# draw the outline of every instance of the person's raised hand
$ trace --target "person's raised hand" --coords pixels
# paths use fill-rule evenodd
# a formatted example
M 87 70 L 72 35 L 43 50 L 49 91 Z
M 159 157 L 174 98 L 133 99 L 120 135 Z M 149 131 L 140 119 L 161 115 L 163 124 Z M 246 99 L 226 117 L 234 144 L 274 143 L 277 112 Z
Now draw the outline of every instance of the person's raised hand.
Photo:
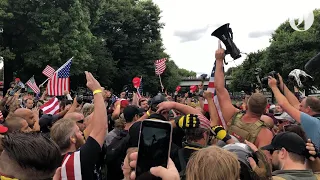
M 93 76 L 90 72 L 85 71 L 86 78 L 87 82 L 86 86 L 87 84 L 87 86 L 92 92 L 96 90 L 101 90 L 101 86 L 100 84 Z
M 213 97 L 213 96 L 212 92 L 208 91 L 204 91 L 203 96 L 204 98 L 208 100 L 208 99 L 212 99 Z
M 223 61 L 225 57 L 225 50 L 221 48 L 220 47 L 217 51 L 216 49 L 215 56 L 216 60 L 221 61 Z
M 268 84 L 270 88 L 278 86 L 277 85 L 277 80 L 274 78 L 270 76 L 268 78 Z

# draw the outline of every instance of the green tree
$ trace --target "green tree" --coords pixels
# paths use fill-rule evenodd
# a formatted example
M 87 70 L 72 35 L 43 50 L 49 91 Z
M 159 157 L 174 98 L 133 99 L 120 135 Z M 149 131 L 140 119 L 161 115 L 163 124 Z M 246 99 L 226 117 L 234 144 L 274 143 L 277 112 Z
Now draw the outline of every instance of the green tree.
M 285 81 L 288 79 L 288 74 L 294 69 L 300 69 L 304 70 L 304 65 L 314 56 L 319 52 L 320 48 L 320 36 L 319 32 L 320 28 L 320 10 L 314 10 L 315 19 L 314 23 L 310 29 L 304 32 L 294 31 L 290 26 L 289 22 L 287 21 L 280 25 L 275 31 L 272 35 L 269 47 L 261 51 L 250 53 L 243 63 L 233 71 L 233 80 L 231 86 L 232 90 L 238 91 L 243 89 L 242 85 L 246 83 L 252 84 L 257 83 L 254 73 L 254 69 L 260 67 L 262 70 L 261 76 L 265 76 L 271 71 L 276 71 L 281 74 Z M 315 84 L 319 86 L 320 84 L 320 79 L 319 74 L 311 74 L 315 79 Z
M 178 68 L 178 75 L 182 77 L 196 77 L 197 73 L 196 75 L 196 72 L 187 70 L 183 68 Z

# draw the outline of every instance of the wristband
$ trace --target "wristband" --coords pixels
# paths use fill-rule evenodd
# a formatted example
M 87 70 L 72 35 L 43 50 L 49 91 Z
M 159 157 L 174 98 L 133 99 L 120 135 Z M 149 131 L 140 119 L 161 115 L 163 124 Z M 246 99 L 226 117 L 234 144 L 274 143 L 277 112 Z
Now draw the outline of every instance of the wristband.
M 100 93 L 102 93 L 102 90 L 100 89 L 93 91 L 93 95 Z

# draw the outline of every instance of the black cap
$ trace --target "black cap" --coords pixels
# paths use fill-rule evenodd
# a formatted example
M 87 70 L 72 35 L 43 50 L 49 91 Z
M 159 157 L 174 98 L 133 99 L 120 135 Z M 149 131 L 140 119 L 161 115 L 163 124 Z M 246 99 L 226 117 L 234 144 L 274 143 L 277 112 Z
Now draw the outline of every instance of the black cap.
M 137 106 L 133 105 L 128 105 L 130 106 L 125 107 L 123 111 L 123 114 L 126 122 L 132 122 L 134 117 L 137 115 L 139 115 L 139 108 Z
M 306 147 L 306 143 L 300 136 L 295 133 L 291 132 L 282 132 L 284 133 L 280 133 L 274 136 L 270 145 L 265 146 L 260 149 L 265 150 L 269 150 L 267 151 L 274 150 L 281 150 L 279 149 L 284 148 L 289 152 L 290 152 L 301 155 L 306 155 L 307 152 Z

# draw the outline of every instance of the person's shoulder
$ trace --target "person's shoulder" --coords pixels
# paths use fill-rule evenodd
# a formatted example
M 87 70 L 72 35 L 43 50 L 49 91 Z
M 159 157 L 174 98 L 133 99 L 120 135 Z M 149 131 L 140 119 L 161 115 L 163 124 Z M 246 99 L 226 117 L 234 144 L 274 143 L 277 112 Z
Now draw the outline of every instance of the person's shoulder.
M 272 139 L 274 135 L 273 134 L 271 130 L 266 127 L 262 127 L 257 137 L 256 142 L 257 143 L 259 144 L 259 142 L 271 142 Z
M 301 111 L 300 116 L 302 122 L 306 120 L 310 121 L 310 120 L 314 122 L 319 124 L 320 126 L 320 117 L 314 117 L 310 115 L 303 112 L 302 113 Z

